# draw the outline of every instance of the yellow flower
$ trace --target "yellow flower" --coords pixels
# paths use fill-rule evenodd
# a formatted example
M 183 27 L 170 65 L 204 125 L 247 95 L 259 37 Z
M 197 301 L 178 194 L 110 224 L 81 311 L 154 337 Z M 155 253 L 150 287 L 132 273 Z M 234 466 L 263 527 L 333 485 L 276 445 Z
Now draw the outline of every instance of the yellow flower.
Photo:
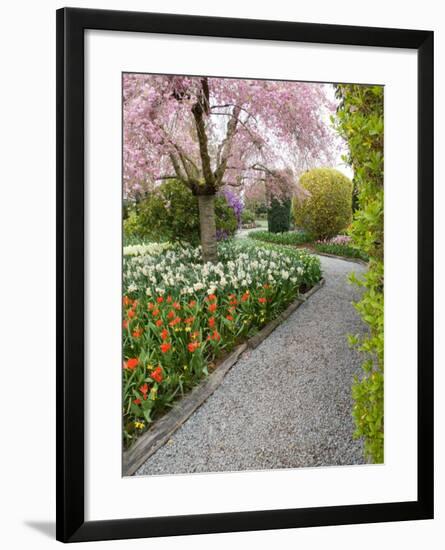
M 187 326 L 185 329 L 186 332 L 190 332 L 191 331 L 191 327 Z
M 140 429 L 140 430 L 144 428 L 145 426 L 146 425 L 142 422 L 136 421 L 134 422 L 134 426 L 136 429 Z
M 155 387 L 153 387 L 150 392 L 150 396 L 149 394 L 150 399 L 154 401 L 155 400 L 157 399 L 157 388 Z
M 150 364 L 147 364 L 147 370 L 153 370 L 154 368 L 154 366 Z

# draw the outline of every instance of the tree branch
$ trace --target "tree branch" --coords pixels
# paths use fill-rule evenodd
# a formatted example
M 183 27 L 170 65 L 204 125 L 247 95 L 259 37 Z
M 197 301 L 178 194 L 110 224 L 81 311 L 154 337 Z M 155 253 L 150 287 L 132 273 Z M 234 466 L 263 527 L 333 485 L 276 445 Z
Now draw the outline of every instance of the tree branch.
M 233 137 L 235 134 L 239 118 L 240 108 L 236 106 L 233 109 L 232 115 L 227 124 L 227 128 L 226 135 L 222 143 L 222 146 L 220 152 L 220 161 L 215 172 L 216 187 L 220 186 L 223 177 L 225 172 L 228 160 L 230 156 L 232 145 Z
M 236 107 L 242 111 L 246 112 L 247 113 L 249 117 L 253 118 L 256 123 L 258 122 L 254 115 L 249 112 L 248 110 L 243 107 L 233 103 L 229 103 L 225 104 L 219 105 L 214 105 L 210 106 L 210 110 L 212 110 L 218 108 Z M 225 114 L 223 113 L 211 113 L 214 114 Z M 228 114 L 230 113 L 225 113 Z
M 250 136 L 254 145 L 256 145 L 260 151 L 261 147 L 258 143 L 259 139 L 252 131 L 247 125 L 246 122 L 242 121 L 239 117 L 238 122 L 242 125 Z M 231 113 L 211 113 L 212 115 L 219 116 L 225 116 L 231 117 L 235 116 Z M 264 144 L 264 140 L 262 140 L 263 142 Z M 219 162 L 219 157 L 218 160 Z
M 210 111 L 210 95 L 208 83 L 208 79 L 209 78 L 205 77 L 201 79 L 202 88 L 203 92 L 203 106 L 205 114 L 208 116 Z
M 206 184 L 212 187 L 215 187 L 215 178 L 211 168 L 211 163 L 208 148 L 208 142 L 203 115 L 204 111 L 203 103 L 206 103 L 205 95 L 204 90 L 197 102 L 192 106 L 192 113 L 194 117 L 197 132 L 200 154 L 203 174 Z
M 162 176 L 155 178 L 155 181 L 159 181 L 173 179 L 177 179 L 177 175 L 175 174 L 171 175 L 168 175 Z
M 173 153 L 169 153 L 169 157 L 171 161 L 177 178 L 182 181 L 185 182 L 187 178 L 186 175 L 183 174 L 179 163 L 178 160 Z

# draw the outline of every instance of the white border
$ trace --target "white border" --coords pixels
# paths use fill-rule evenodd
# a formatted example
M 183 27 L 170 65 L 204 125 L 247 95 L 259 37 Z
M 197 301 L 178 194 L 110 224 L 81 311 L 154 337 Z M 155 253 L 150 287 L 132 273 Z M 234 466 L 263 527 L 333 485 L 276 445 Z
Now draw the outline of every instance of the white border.
M 416 480 L 417 411 L 415 406 L 417 395 L 417 321 L 415 313 L 417 298 L 417 114 L 417 54 L 410 51 L 379 48 L 343 47 L 189 37 L 178 37 L 86 30 L 86 86 L 85 91 L 86 175 L 86 380 L 86 520 L 172 515 L 414 500 L 417 496 Z M 120 276 L 121 256 L 120 214 L 121 210 L 121 71 L 199 74 L 260 78 L 375 83 L 385 84 L 385 436 L 385 465 L 250 472 L 128 478 L 121 478 L 120 386 L 121 382 Z

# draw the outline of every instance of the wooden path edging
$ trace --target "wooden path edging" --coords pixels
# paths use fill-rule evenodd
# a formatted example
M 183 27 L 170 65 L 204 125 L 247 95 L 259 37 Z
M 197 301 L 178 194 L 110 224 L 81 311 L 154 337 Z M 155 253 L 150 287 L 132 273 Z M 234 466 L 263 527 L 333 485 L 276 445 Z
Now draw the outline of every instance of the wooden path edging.
M 324 285 L 325 281 L 323 277 L 319 282 L 314 285 L 309 291 L 301 295 L 292 303 L 275 319 L 244 343 L 236 347 L 224 361 L 202 382 L 177 402 L 171 410 L 162 417 L 155 421 L 152 427 L 142 435 L 138 439 L 129 449 L 123 452 L 122 476 L 132 476 L 140 466 L 161 447 L 168 441 L 173 434 L 207 399 L 219 386 L 227 373 L 238 360 L 242 353 L 248 348 L 254 349 L 262 342 L 305 301 Z

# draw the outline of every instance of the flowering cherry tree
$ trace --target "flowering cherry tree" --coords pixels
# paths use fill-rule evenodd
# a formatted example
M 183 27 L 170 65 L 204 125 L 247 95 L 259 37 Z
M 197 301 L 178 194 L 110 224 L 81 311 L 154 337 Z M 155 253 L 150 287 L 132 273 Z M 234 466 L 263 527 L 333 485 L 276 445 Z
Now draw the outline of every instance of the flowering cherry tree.
M 124 146 L 124 188 L 127 197 L 148 191 L 164 180 L 174 178 L 182 182 L 198 199 L 200 218 L 201 241 L 204 261 L 216 261 L 216 234 L 214 204 L 215 194 L 223 187 L 241 190 L 262 181 L 271 195 L 278 197 L 293 195 L 304 192 L 297 186 L 297 176 L 304 169 L 329 163 L 335 134 L 326 122 L 328 115 L 335 107 L 328 97 L 326 85 L 294 82 L 135 74 L 125 74 L 123 80 Z

